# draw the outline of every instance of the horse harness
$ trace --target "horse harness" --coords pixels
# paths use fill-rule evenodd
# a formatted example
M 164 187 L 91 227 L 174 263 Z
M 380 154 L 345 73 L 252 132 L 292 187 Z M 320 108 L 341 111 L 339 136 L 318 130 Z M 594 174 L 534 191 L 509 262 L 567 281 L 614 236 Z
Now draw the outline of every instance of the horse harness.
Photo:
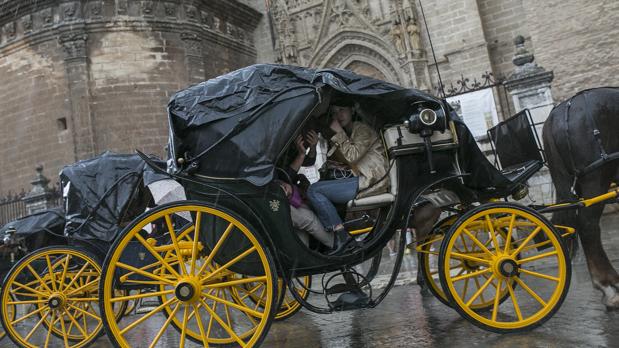
M 573 96 L 567 101 L 565 114 L 566 130 L 566 137 L 570 159 L 574 177 L 571 189 L 571 192 L 575 194 L 575 187 L 579 178 L 613 160 L 619 159 L 619 152 L 608 154 L 605 149 L 601 137 L 601 133 L 595 119 L 591 114 L 586 93 L 592 89 L 586 89 Z M 600 157 L 596 160 L 582 169 L 577 169 L 574 161 L 571 141 L 569 135 L 569 113 L 572 102 L 573 99 L 582 94 L 584 100 L 587 120 L 589 121 L 593 129 L 592 134 L 599 148 Z

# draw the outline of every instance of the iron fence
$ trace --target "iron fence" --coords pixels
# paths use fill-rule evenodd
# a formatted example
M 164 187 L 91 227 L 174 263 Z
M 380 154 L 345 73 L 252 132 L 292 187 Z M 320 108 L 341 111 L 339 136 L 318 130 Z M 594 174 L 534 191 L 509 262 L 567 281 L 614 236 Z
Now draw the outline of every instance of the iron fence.
M 14 195 L 10 195 L 0 200 L 0 226 L 1 226 L 13 220 L 17 219 L 26 215 L 26 206 L 23 200 L 25 193 Z

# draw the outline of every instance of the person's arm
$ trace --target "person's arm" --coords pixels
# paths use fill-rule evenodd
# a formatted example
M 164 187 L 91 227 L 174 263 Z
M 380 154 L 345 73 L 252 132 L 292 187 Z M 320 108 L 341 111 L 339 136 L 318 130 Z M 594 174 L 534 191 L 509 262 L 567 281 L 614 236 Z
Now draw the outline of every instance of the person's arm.
M 355 163 L 363 157 L 374 143 L 377 141 L 377 135 L 369 126 L 362 125 L 357 128 L 353 138 L 348 137 L 344 130 L 339 131 L 330 139 L 333 144 L 339 148 L 339 150 L 345 159 L 350 163 Z
M 306 156 L 306 148 L 304 144 L 304 140 L 302 136 L 299 135 L 295 140 L 295 145 L 297 149 L 297 155 L 294 159 L 290 164 L 289 166 L 295 173 L 296 174 L 304 163 Z
M 318 135 L 315 131 L 311 130 L 306 134 L 306 137 L 304 139 L 304 143 L 307 142 L 309 149 L 309 151 L 305 157 L 304 161 L 302 162 L 302 166 L 312 166 L 315 164 L 317 155 L 316 148 L 319 140 Z

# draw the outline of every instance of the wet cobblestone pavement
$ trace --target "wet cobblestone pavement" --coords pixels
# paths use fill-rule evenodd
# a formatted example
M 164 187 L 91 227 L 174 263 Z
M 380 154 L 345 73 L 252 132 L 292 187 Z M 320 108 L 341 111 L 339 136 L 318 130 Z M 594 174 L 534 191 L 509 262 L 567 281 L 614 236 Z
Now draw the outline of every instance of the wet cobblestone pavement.
M 583 258 L 580 253 L 573 262 L 572 282 L 567 298 L 555 316 L 538 328 L 527 332 L 505 335 L 488 332 L 478 328 L 459 316 L 456 312 L 435 299 L 430 293 L 422 294 L 419 287 L 411 283 L 415 277 L 415 257 L 407 254 L 401 274 L 400 286 L 396 286 L 382 303 L 375 309 L 349 311 L 326 315 L 319 315 L 303 310 L 287 320 L 273 324 L 263 347 L 309 348 L 314 347 L 488 347 L 492 346 L 513 347 L 619 347 L 619 311 L 607 311 L 601 302 L 601 292 L 593 289 Z M 619 213 L 603 217 L 604 243 L 614 266 L 619 269 L 619 232 L 615 227 L 619 221 Z M 99 348 L 113 347 L 104 335 L 96 341 L 92 347 Z M 164 337 L 160 343 L 162 347 L 176 347 L 179 343 L 171 337 Z M 132 341 L 135 347 L 147 347 L 150 342 L 140 342 L 141 333 L 137 330 Z M 0 342 L 0 347 L 13 347 L 7 338 Z M 390 270 L 390 262 L 383 262 L 382 274 Z M 199 347 L 191 342 L 187 347 Z M 141 330 L 151 330 L 150 326 Z M 386 261 L 390 258 L 386 252 Z

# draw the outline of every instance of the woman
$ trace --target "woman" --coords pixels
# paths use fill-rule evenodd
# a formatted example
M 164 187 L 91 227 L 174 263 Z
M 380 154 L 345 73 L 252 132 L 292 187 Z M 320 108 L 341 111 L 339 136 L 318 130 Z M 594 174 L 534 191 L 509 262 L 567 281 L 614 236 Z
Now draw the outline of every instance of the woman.
M 324 137 L 329 140 L 329 163 L 340 163 L 336 166 L 331 165 L 330 171 L 334 180 L 320 181 L 310 186 L 307 193 L 309 199 L 321 222 L 328 230 L 332 230 L 335 236 L 334 249 L 330 254 L 338 254 L 345 250 L 353 239 L 346 230 L 334 204 L 345 204 L 349 201 L 354 199 L 385 192 L 389 188 L 388 165 L 384 152 L 383 145 L 376 131 L 362 122 L 353 122 L 353 102 L 349 100 L 341 100 L 332 104 L 331 111 L 332 120 L 328 128 L 322 132 Z

